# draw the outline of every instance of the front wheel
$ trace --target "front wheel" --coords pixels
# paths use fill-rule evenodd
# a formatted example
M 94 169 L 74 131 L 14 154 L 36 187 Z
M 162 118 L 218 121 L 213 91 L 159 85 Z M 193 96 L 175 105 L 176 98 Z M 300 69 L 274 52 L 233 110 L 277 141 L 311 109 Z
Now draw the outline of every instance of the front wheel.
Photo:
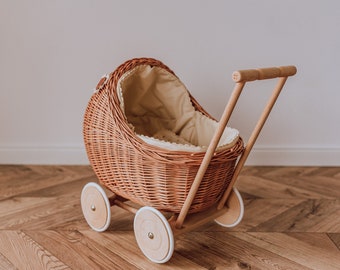
M 174 251 L 174 238 L 172 230 L 167 220 L 162 213 L 155 209 L 151 207 L 146 206 L 139 209 L 136 214 L 134 220 L 134 229 L 135 237 L 139 247 L 145 256 L 150 260 L 156 263 L 165 263 L 171 258 Z

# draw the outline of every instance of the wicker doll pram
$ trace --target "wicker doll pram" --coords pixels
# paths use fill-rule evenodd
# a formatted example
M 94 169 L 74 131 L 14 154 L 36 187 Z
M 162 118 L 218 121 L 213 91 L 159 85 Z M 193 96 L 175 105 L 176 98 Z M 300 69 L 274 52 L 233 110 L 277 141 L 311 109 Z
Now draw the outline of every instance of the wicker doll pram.
M 141 75 L 137 74 L 135 79 L 141 79 L 140 76 L 150 76 L 154 69 L 162 69 L 162 74 L 151 78 L 150 87 L 155 87 L 159 78 L 165 72 L 175 84 L 182 84 L 174 73 L 166 66 L 159 61 L 147 58 L 129 60 L 121 65 L 111 74 L 99 83 L 97 91 L 92 97 L 85 113 L 84 130 L 84 137 L 87 153 L 91 164 L 99 180 L 103 185 L 116 194 L 138 204 L 151 206 L 160 210 L 175 212 L 179 212 L 184 202 L 204 156 L 205 152 L 175 151 L 161 148 L 145 142 L 136 135 L 123 110 L 118 96 L 117 85 L 119 81 L 123 76 L 137 67 L 148 66 L 153 68 Z M 238 138 L 234 145 L 217 151 L 212 159 L 189 211 L 191 213 L 205 210 L 218 201 L 231 179 L 236 159 L 242 153 L 243 145 L 241 138 Z M 188 93 L 195 109 L 207 117 L 212 118 L 198 103 L 192 96 Z M 132 91 L 139 91 L 138 87 Z
M 259 134 L 288 77 L 296 73 L 295 66 L 288 66 L 236 71 L 232 74 L 236 85 L 219 122 L 214 119 L 202 108 L 172 71 L 160 61 L 149 58 L 140 58 L 127 61 L 111 73 L 100 80 L 89 102 L 85 113 L 83 131 L 85 144 L 88 157 L 101 185 L 113 193 L 109 197 L 101 186 L 92 182 L 85 185 L 81 194 L 81 206 L 85 219 L 92 229 L 101 232 L 109 228 L 111 217 L 111 207 L 117 206 L 134 214 L 134 230 L 137 243 L 146 257 L 157 263 L 166 263 L 172 256 L 175 244 L 174 236 L 193 229 L 212 220 L 223 227 L 234 227 L 241 221 L 244 213 L 244 205 L 240 194 L 234 185 Z M 278 82 L 256 125 L 245 146 L 237 131 L 226 126 L 242 91 L 248 81 L 278 78 Z

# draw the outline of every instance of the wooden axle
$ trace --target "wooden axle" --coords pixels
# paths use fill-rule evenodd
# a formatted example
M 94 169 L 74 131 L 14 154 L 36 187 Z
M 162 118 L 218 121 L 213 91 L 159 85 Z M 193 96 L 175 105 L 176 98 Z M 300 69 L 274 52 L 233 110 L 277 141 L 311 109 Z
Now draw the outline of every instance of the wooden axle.
M 123 209 L 135 215 L 138 210 L 138 208 L 132 206 L 124 202 L 129 201 L 126 199 L 121 197 L 116 195 L 117 194 L 113 194 L 109 199 L 110 205 L 111 207 L 115 205 L 118 206 Z

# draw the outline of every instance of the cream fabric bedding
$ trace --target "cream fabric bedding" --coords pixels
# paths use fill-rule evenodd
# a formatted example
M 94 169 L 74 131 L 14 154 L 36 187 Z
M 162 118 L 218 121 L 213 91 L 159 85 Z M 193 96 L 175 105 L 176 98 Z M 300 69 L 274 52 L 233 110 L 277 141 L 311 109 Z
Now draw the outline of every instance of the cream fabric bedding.
M 138 136 L 147 143 L 169 150 L 197 152 L 205 151 L 211 140 L 218 125 L 217 122 L 205 116 L 200 112 L 196 111 L 191 102 L 189 95 L 185 86 L 177 77 L 163 69 L 158 67 L 152 67 L 148 65 L 143 65 L 137 67 L 123 75 L 118 82 L 117 89 L 121 107 L 127 118 L 127 120 Z M 225 130 L 220 140 L 218 147 L 229 147 L 236 143 L 239 133 L 236 129 L 228 127 Z

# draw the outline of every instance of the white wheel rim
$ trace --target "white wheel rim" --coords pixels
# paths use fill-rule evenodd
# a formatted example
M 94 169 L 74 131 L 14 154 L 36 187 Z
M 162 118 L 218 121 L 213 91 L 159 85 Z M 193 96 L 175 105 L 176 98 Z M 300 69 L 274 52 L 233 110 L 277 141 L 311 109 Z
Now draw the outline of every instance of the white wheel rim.
M 222 223 L 215 219 L 215 222 L 221 226 L 225 227 L 230 228 L 237 226 L 242 220 L 244 215 L 244 205 L 242 197 L 240 193 L 236 187 L 233 187 L 233 190 L 237 198 L 240 205 L 240 212 L 238 217 L 233 223 L 229 224 Z
M 134 227 L 135 237 L 139 247 L 143 253 L 147 258 L 153 262 L 158 263 L 164 263 L 168 261 L 172 256 L 174 251 L 174 238 L 171 227 L 167 220 L 161 212 L 151 207 L 146 206 L 139 209 L 136 214 L 134 220 Z M 153 221 L 147 219 L 146 215 L 152 215 L 154 214 L 157 219 L 157 224 Z
M 82 190 L 81 197 L 81 203 L 83 214 L 89 226 L 94 230 L 98 232 L 102 232 L 105 231 L 109 227 L 111 219 L 111 212 L 110 207 L 111 209 L 110 203 L 106 194 L 104 190 L 99 184 L 92 182 L 90 182 L 85 185 Z M 106 212 L 105 216 L 105 220 L 102 225 L 101 223 L 99 226 L 97 224 L 93 224 L 91 218 L 95 218 L 96 213 L 94 212 L 99 210 L 97 208 L 96 210 L 96 205 L 92 204 L 91 201 L 91 195 L 89 199 L 88 194 L 89 189 L 93 189 L 93 188 L 101 195 L 101 199 L 103 200 L 105 209 L 101 209 L 101 211 L 105 210 Z M 88 207 L 91 207 L 91 209 L 94 213 L 93 212 L 90 218 L 89 216 Z

